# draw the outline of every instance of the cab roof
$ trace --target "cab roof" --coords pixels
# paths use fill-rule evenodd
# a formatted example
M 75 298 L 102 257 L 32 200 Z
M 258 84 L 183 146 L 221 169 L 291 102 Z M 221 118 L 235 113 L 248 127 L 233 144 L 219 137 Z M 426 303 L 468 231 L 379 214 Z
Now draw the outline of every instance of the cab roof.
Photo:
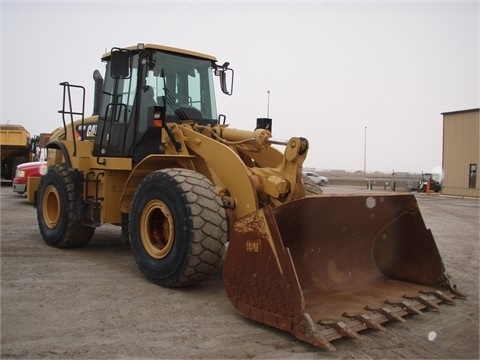
M 139 45 L 143 45 L 145 49 L 150 49 L 163 51 L 173 53 L 182 54 L 214 61 L 217 61 L 216 57 L 211 55 L 206 54 L 188 50 L 167 46 L 155 44 L 140 44 L 123 48 L 134 52 L 139 50 Z M 110 59 L 111 52 L 106 52 L 102 57 L 103 61 Z

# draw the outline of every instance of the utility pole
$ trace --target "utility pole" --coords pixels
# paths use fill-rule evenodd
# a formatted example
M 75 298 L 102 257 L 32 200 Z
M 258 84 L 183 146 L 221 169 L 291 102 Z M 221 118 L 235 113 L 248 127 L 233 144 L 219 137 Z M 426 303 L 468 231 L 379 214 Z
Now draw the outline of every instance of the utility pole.
M 366 167 L 367 149 L 367 128 L 365 125 L 364 132 L 364 175 L 366 175 Z
M 270 90 L 267 90 L 267 118 L 269 118 L 269 111 L 270 95 Z

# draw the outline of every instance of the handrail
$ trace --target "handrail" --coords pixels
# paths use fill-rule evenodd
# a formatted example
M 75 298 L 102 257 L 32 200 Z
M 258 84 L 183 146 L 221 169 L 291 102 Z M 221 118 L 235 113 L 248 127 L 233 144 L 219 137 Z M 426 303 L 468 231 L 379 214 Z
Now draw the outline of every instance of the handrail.
M 70 115 L 70 122 L 72 130 L 72 136 L 74 149 L 73 152 L 73 156 L 76 156 L 76 142 L 75 129 L 73 123 L 73 115 L 81 115 L 81 124 L 82 132 L 81 130 L 80 140 L 83 140 L 84 123 L 85 101 L 85 89 L 83 86 L 70 84 L 69 82 L 61 82 L 59 85 L 63 86 L 63 94 L 62 109 L 57 112 L 62 114 L 62 118 L 64 129 L 65 134 L 65 138 L 67 138 L 67 130 L 66 115 Z M 82 93 L 82 105 L 81 112 L 73 110 L 71 88 L 81 89 Z M 68 100 L 68 108 L 66 104 Z

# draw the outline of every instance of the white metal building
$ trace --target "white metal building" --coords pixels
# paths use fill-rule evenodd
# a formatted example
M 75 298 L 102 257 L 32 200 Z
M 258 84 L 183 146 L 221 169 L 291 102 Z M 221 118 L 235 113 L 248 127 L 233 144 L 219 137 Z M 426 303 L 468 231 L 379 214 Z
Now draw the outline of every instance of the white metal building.
M 448 112 L 442 113 L 443 117 L 443 144 L 442 165 L 444 174 L 442 194 L 451 195 L 473 197 L 480 197 L 480 179 L 478 175 L 478 167 L 480 163 L 480 108 Z

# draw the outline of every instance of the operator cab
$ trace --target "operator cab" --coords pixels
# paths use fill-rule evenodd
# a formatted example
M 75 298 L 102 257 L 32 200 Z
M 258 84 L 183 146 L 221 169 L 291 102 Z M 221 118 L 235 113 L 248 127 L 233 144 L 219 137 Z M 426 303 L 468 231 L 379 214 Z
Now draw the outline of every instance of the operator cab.
M 215 57 L 194 52 L 157 45 L 140 45 L 124 49 L 114 48 L 101 59 L 106 62 L 105 78 L 100 98 L 98 128 L 93 153 L 96 157 L 133 157 L 135 162 L 152 153 L 162 153 L 161 140 L 161 132 L 168 129 L 165 124 L 172 122 L 180 123 L 187 120 L 192 120 L 201 125 L 213 125 L 218 122 L 213 81 L 213 74 L 220 75 L 222 82 L 221 90 L 230 95 L 233 82 L 233 71 L 226 66 L 218 67 Z M 230 70 L 232 83 L 227 86 L 226 75 Z

